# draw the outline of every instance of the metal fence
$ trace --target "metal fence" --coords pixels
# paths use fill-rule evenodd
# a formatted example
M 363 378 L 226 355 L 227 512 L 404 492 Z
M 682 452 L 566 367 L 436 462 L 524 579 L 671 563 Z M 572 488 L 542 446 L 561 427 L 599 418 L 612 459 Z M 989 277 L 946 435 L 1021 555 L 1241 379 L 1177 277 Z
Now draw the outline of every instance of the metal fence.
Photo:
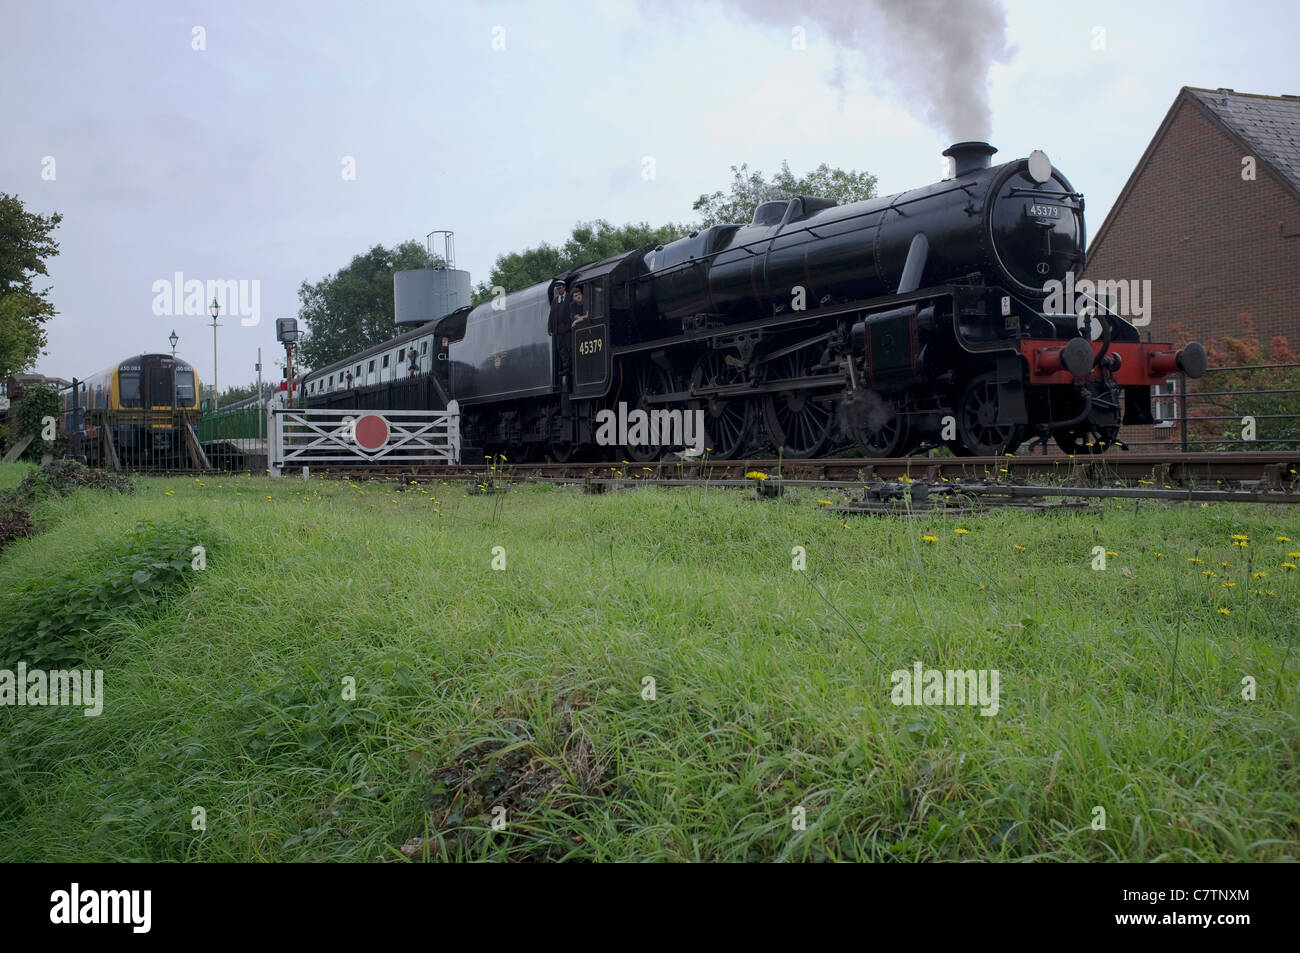
M 78 408 L 64 411 L 65 429 L 61 435 L 62 447 L 56 445 L 55 452 L 63 452 L 89 466 L 110 470 L 176 470 L 209 469 L 210 465 L 197 438 L 193 425 L 198 414 L 192 412 L 174 412 L 170 410 L 83 410 Z
M 1190 390 L 1185 375 L 1172 376 L 1166 386 L 1153 388 L 1152 402 L 1156 425 L 1145 428 L 1127 428 L 1120 435 L 1127 446 L 1149 451 L 1166 450 L 1196 451 L 1215 450 L 1275 450 L 1300 448 L 1300 363 L 1245 365 L 1211 368 Z
M 210 412 L 204 415 L 197 430 L 198 438 L 213 468 L 236 471 L 264 472 L 267 466 L 267 414 L 264 405 L 255 402 Z

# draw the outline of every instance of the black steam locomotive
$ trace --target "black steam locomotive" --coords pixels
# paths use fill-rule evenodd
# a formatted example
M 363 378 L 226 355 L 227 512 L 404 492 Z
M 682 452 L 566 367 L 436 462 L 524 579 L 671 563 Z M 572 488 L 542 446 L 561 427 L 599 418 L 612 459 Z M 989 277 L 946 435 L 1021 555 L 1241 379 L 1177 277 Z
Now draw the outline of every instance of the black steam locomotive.
M 562 462 L 577 455 L 647 461 L 667 449 L 633 428 L 620 446 L 603 449 L 598 414 L 622 405 L 631 412 L 703 411 L 709 453 L 727 459 L 774 449 L 789 457 L 810 457 L 853 445 L 869 456 L 896 456 L 943 441 L 958 454 L 993 455 L 1012 451 L 1029 437 L 1054 440 L 1069 453 L 1099 452 L 1115 442 L 1122 424 L 1151 423 L 1150 389 L 1177 369 L 1198 378 L 1207 368 L 1202 347 L 1142 343 L 1137 328 L 1103 301 L 1089 299 L 1059 315 L 1044 310 L 1050 284 L 1084 268 L 1083 198 L 1041 153 L 991 167 L 992 145 L 964 141 L 949 148 L 953 177 L 912 191 L 842 206 L 823 198 L 801 197 L 759 205 L 750 224 L 713 226 L 673 242 L 576 268 L 559 280 L 584 291 L 590 315 L 573 329 L 572 381 L 558 377 L 554 340 L 547 334 L 548 282 L 448 316 L 433 328 L 447 355 L 437 372 L 447 394 L 461 404 L 463 443 L 520 460 L 539 454 Z

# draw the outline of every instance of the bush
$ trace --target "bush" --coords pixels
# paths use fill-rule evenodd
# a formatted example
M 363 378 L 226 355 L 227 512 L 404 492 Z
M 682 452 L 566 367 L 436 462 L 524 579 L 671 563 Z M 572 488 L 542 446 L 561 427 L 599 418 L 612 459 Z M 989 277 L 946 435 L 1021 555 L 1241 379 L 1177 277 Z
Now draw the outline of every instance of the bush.
M 1205 448 L 1220 450 L 1283 450 L 1300 448 L 1300 366 L 1212 373 L 1201 381 L 1201 389 L 1210 392 L 1227 391 L 1231 393 L 1198 401 L 1195 410 L 1189 412 L 1189 424 L 1201 439 L 1213 441 L 1217 438 L 1226 442 Z M 1300 356 L 1293 351 L 1285 337 L 1277 336 L 1265 345 L 1257 336 L 1247 315 L 1241 319 L 1246 335 L 1207 342 L 1206 350 L 1212 367 L 1300 364 Z M 1255 418 L 1255 442 L 1243 444 L 1243 417 Z M 1231 417 L 1225 421 L 1195 422 L 1198 415 Z
M 55 386 L 47 384 L 36 384 L 24 389 L 17 406 L 17 427 L 14 439 L 19 440 L 30 433 L 35 438 L 23 455 L 24 459 L 38 460 L 44 452 L 61 452 L 64 441 L 58 430 L 58 423 L 61 419 L 62 405 L 59 391 Z M 41 439 L 46 417 L 53 417 L 56 427 L 53 447 Z
M 65 496 L 77 489 L 88 488 L 127 493 L 134 492 L 134 485 L 128 475 L 89 468 L 72 459 L 56 459 L 27 475 L 13 491 L 12 501 L 18 503 L 28 503 L 53 496 Z

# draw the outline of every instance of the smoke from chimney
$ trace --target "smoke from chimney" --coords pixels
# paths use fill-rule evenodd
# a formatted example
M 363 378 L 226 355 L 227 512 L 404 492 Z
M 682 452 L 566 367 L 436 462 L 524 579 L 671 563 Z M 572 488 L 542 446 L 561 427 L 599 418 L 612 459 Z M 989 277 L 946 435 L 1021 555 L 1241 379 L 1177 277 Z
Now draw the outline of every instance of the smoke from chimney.
M 994 62 L 1006 62 L 1013 51 L 1007 44 L 1005 13 L 998 0 L 806 0 L 793 5 L 787 0 L 723 0 L 724 4 L 755 21 L 791 30 L 797 26 L 813 27 L 850 58 L 849 70 L 862 72 L 868 79 L 886 81 L 907 106 L 917 110 L 926 123 L 941 132 L 950 142 L 991 139 L 992 123 L 987 87 L 989 69 Z M 844 93 L 845 69 L 838 63 L 830 83 Z

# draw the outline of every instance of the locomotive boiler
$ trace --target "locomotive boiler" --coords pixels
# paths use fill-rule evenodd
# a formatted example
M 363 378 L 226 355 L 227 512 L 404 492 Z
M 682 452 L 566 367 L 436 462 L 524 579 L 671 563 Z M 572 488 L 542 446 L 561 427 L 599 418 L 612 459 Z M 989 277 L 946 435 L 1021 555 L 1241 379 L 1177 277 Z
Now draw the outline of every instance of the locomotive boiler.
M 533 454 L 650 460 L 667 449 L 652 441 L 600 447 L 595 415 L 620 404 L 641 411 L 703 410 L 710 454 L 728 458 L 774 449 L 792 458 L 814 456 L 853 445 L 869 456 L 894 456 L 943 442 L 960 454 L 1008 454 L 1030 437 L 1055 441 L 1068 453 L 1097 453 L 1116 443 L 1121 425 L 1151 423 L 1150 388 L 1177 370 L 1198 378 L 1207 366 L 1202 347 L 1142 343 L 1138 329 L 1108 300 L 1081 297 L 1060 315 L 1045 308 L 1053 284 L 1067 281 L 1085 265 L 1084 198 L 1041 152 L 995 166 L 988 143 L 964 142 L 948 148 L 952 177 L 907 192 L 841 206 L 825 198 L 801 196 L 758 205 L 750 223 L 713 226 L 676 241 L 575 268 L 558 279 L 585 292 L 590 318 L 573 329 L 572 380 L 558 377 L 554 342 L 545 333 L 548 282 L 443 319 L 433 332 L 448 343 L 446 362 L 438 369 L 448 394 L 460 401 L 464 443 L 524 459 Z

